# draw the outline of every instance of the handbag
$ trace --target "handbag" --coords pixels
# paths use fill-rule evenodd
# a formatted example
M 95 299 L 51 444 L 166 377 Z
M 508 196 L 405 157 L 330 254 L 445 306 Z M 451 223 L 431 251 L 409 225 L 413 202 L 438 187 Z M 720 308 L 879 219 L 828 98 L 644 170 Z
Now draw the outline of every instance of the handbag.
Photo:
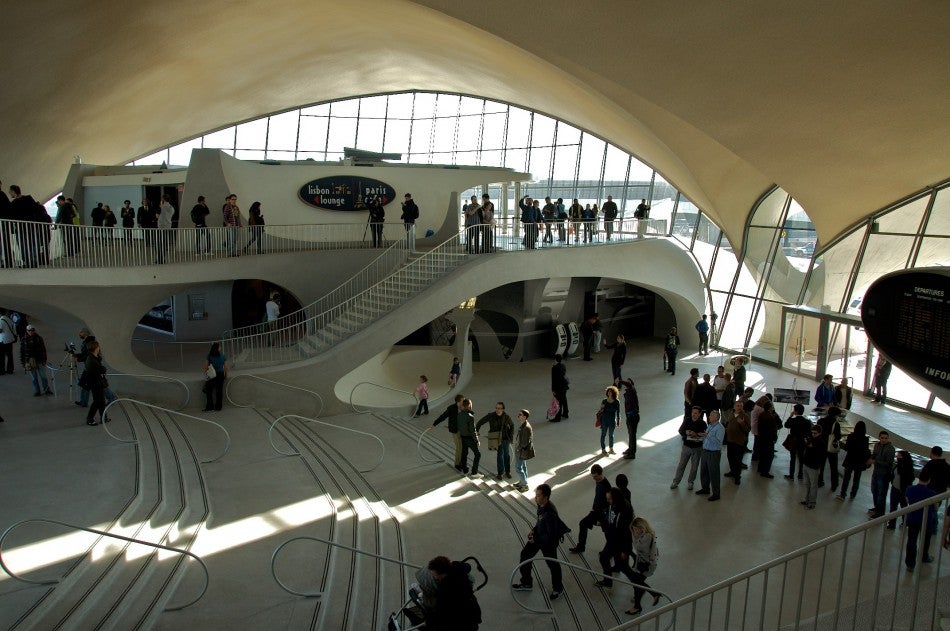
M 206 380 L 210 380 L 216 378 L 217 372 L 212 364 L 209 361 L 209 365 L 205 371 L 205 376 Z
M 30 371 L 36 370 L 37 366 L 37 362 L 36 359 L 31 357 L 26 361 L 25 368 Z
M 501 440 L 501 431 L 497 431 L 493 432 L 488 432 L 488 450 L 496 450 L 499 448 Z
M 107 389 L 109 387 L 109 383 L 107 379 L 105 374 L 100 374 L 99 377 L 100 385 L 103 389 Z
M 835 454 L 840 452 L 840 445 L 839 440 L 835 436 L 833 431 L 828 437 L 828 447 L 827 449 L 828 453 L 835 453 Z
M 784 440 L 782 444 L 783 447 L 790 452 L 795 450 L 798 446 L 798 442 L 795 436 L 789 433 Z
M 602 425 L 603 412 L 604 411 L 602 406 L 595 414 L 595 421 L 594 426 L 598 428 Z
M 531 459 L 535 457 L 535 451 L 534 446 L 532 441 L 527 447 L 522 450 L 522 454 L 521 459 L 523 460 L 527 460 Z

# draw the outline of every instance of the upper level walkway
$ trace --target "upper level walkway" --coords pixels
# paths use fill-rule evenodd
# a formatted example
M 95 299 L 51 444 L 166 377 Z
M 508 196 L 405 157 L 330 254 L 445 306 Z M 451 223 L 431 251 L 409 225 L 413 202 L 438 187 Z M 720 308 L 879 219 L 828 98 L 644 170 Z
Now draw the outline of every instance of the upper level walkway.
M 196 263 L 247 255 L 336 250 L 365 249 L 375 247 L 372 227 L 366 223 L 316 224 L 157 229 L 61 225 L 24 221 L 0 220 L 0 262 L 7 271 L 0 270 L 0 278 L 6 284 L 30 277 L 9 275 L 17 268 L 64 269 L 151 267 L 162 264 Z M 646 237 L 667 236 L 666 220 L 619 219 L 611 224 L 610 235 L 603 220 L 588 222 L 557 222 L 539 225 L 536 247 L 576 247 L 629 241 Z M 519 250 L 529 247 L 523 240 L 529 229 L 514 218 L 499 219 L 493 226 L 476 226 L 463 230 L 467 253 Z M 405 231 L 403 223 L 383 223 L 381 247 L 404 241 Z M 420 234 L 418 226 L 413 238 L 405 241 L 407 247 L 425 249 L 438 244 Z

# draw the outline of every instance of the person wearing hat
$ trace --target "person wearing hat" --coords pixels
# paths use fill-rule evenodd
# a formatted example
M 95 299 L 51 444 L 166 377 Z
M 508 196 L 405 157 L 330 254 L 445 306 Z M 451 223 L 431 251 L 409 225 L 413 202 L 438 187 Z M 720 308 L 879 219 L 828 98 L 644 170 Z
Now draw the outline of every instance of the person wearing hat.
M 42 394 L 53 395 L 46 376 L 47 352 L 44 340 L 36 331 L 34 325 L 30 324 L 26 326 L 26 337 L 20 342 L 20 360 L 25 372 L 30 374 L 34 392 L 34 396 L 38 397 Z

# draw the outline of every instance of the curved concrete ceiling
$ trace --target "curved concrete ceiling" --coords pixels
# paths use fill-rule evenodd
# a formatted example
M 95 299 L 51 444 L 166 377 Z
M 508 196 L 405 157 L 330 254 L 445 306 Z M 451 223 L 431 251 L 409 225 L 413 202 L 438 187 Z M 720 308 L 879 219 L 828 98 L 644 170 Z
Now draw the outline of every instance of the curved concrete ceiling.
M 136 3 L 102 0 L 81 4 L 51 0 L 6 6 L 0 113 L 0 178 L 40 197 L 58 191 L 74 154 L 93 164 L 117 163 L 217 127 L 310 102 L 402 89 L 442 90 L 480 95 L 543 111 L 581 126 L 640 156 L 711 215 L 737 244 L 750 206 L 773 181 L 794 195 L 813 219 L 823 243 L 871 211 L 947 177 L 950 160 L 950 43 L 950 14 L 940 0 L 899 3 L 841 3 L 744 0 L 729 3 L 605 2 L 469 0 L 363 0 L 349 3 L 315 0 Z

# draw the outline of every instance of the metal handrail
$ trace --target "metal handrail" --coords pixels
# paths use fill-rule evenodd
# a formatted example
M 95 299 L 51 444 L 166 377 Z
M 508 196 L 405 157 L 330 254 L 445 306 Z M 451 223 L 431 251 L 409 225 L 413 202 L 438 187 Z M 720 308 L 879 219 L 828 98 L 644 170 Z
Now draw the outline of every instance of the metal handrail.
M 929 510 L 929 505 L 937 506 L 944 500 L 950 499 L 950 490 L 895 511 L 888 512 L 883 515 L 807 545 L 740 573 L 652 611 L 638 619 L 617 627 L 613 631 L 631 628 L 631 624 L 641 624 L 669 612 L 675 612 L 681 608 L 691 604 L 706 596 L 714 594 L 724 589 L 729 589 L 734 585 L 794 560 L 801 558 L 812 552 L 826 548 L 832 544 L 845 540 L 853 535 L 866 532 L 887 522 L 918 510 Z M 875 573 L 878 585 L 882 577 L 880 572 Z M 918 556 L 923 554 L 923 545 L 919 545 Z M 938 554 L 942 553 L 942 547 L 938 546 Z M 837 607 L 843 606 L 840 602 L 836 602 Z M 915 621 L 910 621 L 912 629 Z M 874 599 L 875 609 L 878 602 Z M 874 619 L 873 612 L 870 619 Z
M 516 565 L 511 572 L 509 583 L 509 592 L 516 603 L 524 609 L 533 613 L 550 614 L 554 614 L 553 609 L 534 609 L 520 602 L 514 595 L 514 581 L 516 573 L 520 571 L 521 567 L 527 565 L 542 561 L 547 562 L 554 562 L 560 565 L 569 567 L 587 572 L 587 573 L 620 582 L 637 588 L 641 588 L 657 596 L 664 597 L 672 603 L 672 599 L 666 594 L 648 586 L 635 583 L 593 570 L 589 568 L 555 558 L 543 556 L 535 556 Z
M 169 376 L 146 374 L 147 375 L 112 372 L 108 372 L 105 376 L 120 377 L 132 377 L 142 379 L 159 379 L 176 383 L 181 386 L 185 394 L 185 399 L 181 406 L 176 409 L 180 410 L 185 409 L 190 401 L 190 392 L 188 387 L 180 380 Z M 65 369 L 54 367 L 47 363 L 46 365 L 49 381 L 54 395 L 58 396 L 57 386 L 55 374 L 59 372 L 69 372 L 69 369 Z
M 284 418 L 293 418 L 351 432 L 362 435 L 371 437 L 379 443 L 382 449 L 379 459 L 375 465 L 368 469 L 357 469 L 361 473 L 371 472 L 381 464 L 385 456 L 386 450 L 385 445 L 381 439 L 376 435 L 351 428 L 341 426 L 294 414 L 286 414 L 277 418 L 270 426 L 268 433 L 269 440 L 273 449 L 282 455 L 291 456 L 297 456 L 302 455 L 298 452 L 285 452 L 280 450 L 273 441 L 273 430 Z
M 422 446 L 422 441 L 428 431 L 434 429 L 431 425 L 421 433 L 417 442 L 417 451 L 420 457 L 424 462 L 433 464 L 438 463 L 444 462 L 443 459 L 436 457 L 435 461 L 427 458 L 423 455 Z
M 0 231 L 10 235 L 10 255 L 14 263 L 22 266 L 67 269 L 81 269 L 93 267 L 123 268 L 133 266 L 154 266 L 157 257 L 165 263 L 188 263 L 226 258 L 239 254 L 252 237 L 257 237 L 267 253 L 351 249 L 355 247 L 369 247 L 365 237 L 366 223 L 303 224 L 289 225 L 269 224 L 260 231 L 253 227 L 180 227 L 171 229 L 106 227 L 2 219 L 0 223 Z
M 324 405 L 323 397 L 316 392 L 308 389 L 268 379 L 252 374 L 238 374 L 228 380 L 225 389 L 225 396 L 229 402 L 236 407 L 240 407 L 244 408 L 251 407 L 251 405 L 242 405 L 235 402 L 230 396 L 229 392 L 230 388 L 235 381 L 244 378 L 254 379 L 259 381 L 284 387 L 290 389 L 298 390 L 314 396 L 320 404 L 317 413 L 313 416 L 318 417 L 321 415 Z
M 176 378 L 164 376 L 165 375 L 145 375 L 125 373 L 106 373 L 107 376 L 120 377 L 131 377 L 143 379 L 160 379 L 176 383 L 181 386 L 185 394 L 185 399 L 181 406 L 176 410 L 179 411 L 185 409 L 190 402 L 190 391 L 184 382 Z
M 349 403 L 354 412 L 359 413 L 365 413 L 369 411 L 369 409 L 360 409 L 353 403 L 353 394 L 359 386 L 366 385 L 371 385 L 380 388 L 407 395 L 411 397 L 416 405 L 418 403 L 418 399 L 415 394 L 415 393 L 386 386 L 369 381 L 361 381 L 352 387 L 349 397 Z
M 277 556 L 282 549 L 289 544 L 301 540 L 310 540 L 320 542 L 361 554 L 407 567 L 417 570 L 423 568 L 421 566 L 373 553 L 318 537 L 312 536 L 298 536 L 284 542 L 277 547 L 272 555 L 271 564 L 271 570 L 272 576 L 277 584 L 283 589 L 289 593 L 294 595 L 306 597 L 322 597 L 323 592 L 299 592 L 292 589 L 287 586 L 277 577 L 275 566 Z
M 204 571 L 204 584 L 200 594 L 192 600 L 182 605 L 175 607 L 167 607 L 163 611 L 176 611 L 181 610 L 195 603 L 203 597 L 209 587 L 210 577 L 208 568 L 201 558 L 191 552 L 178 548 L 163 545 L 95 529 L 46 518 L 33 518 L 19 521 L 8 527 L 0 537 L 0 567 L 12 578 L 19 581 L 36 585 L 54 585 L 60 583 L 59 579 L 40 581 L 32 580 L 21 577 L 12 572 L 2 559 L 3 542 L 9 533 L 16 528 L 27 523 L 48 523 L 91 533 L 106 537 L 113 538 L 185 555 L 192 558 L 198 562 Z
M 175 410 L 170 409 L 129 398 L 117 398 L 106 406 L 102 413 L 103 420 L 107 416 L 108 410 L 117 403 L 126 401 L 138 405 L 181 416 L 213 425 L 219 428 L 226 435 L 226 444 L 223 452 L 217 456 L 208 460 L 199 461 L 204 464 L 216 461 L 228 453 L 231 445 L 231 438 L 229 433 L 223 426 L 216 422 L 191 415 Z M 110 432 L 106 423 L 102 423 L 103 430 L 112 438 L 120 442 L 129 443 L 138 443 L 138 440 L 127 440 L 119 438 Z
M 297 326 L 307 319 L 326 310 L 324 303 L 336 304 L 347 299 L 336 296 L 349 290 L 351 285 L 356 285 L 359 280 L 373 272 L 374 268 L 382 266 L 390 260 L 400 258 L 404 261 L 409 252 L 407 239 L 398 239 L 360 270 L 327 293 L 309 304 L 292 313 L 280 316 L 276 321 L 229 329 L 222 333 L 222 338 L 237 338 L 255 334 L 261 325 L 273 325 L 273 329 L 282 329 L 288 326 Z M 366 288 L 362 286 L 353 295 L 360 293 Z M 382 274 L 389 275 L 393 270 L 387 270 Z

